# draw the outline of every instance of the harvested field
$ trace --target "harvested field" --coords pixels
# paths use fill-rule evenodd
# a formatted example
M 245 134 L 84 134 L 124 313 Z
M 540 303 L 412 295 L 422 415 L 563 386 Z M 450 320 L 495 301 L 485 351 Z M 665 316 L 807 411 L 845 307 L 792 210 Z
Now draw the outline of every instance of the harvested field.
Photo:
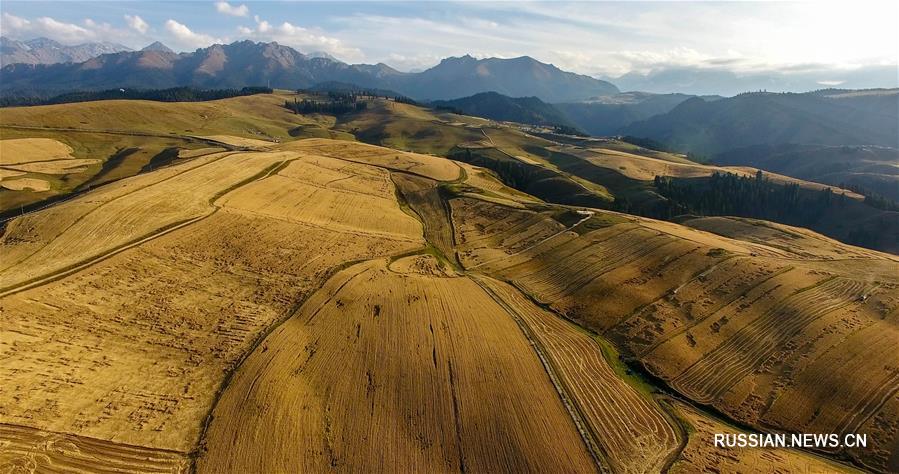
M 2 168 L 0 168 L 0 180 L 3 180 L 18 176 L 20 176 L 26 174 L 26 173 L 20 171 L 16 171 Z
M 266 149 L 278 143 L 263 140 L 226 135 L 209 135 L 198 137 L 208 140 L 234 146 L 252 149 Z
M 19 191 L 26 190 L 39 192 L 50 190 L 50 183 L 44 180 L 36 178 L 15 178 L 13 179 L 5 179 L 0 183 L 0 187 L 11 190 Z
M 142 242 L 62 278 L 0 298 L 0 356 L 5 362 L 0 370 L 0 421 L 19 431 L 60 433 L 95 444 L 98 458 L 116 467 L 119 445 L 171 451 L 180 463 L 196 448 L 204 421 L 211 408 L 224 378 L 265 330 L 287 315 L 337 267 L 351 261 L 404 253 L 422 245 L 420 224 L 402 212 L 395 200 L 391 210 L 371 196 L 381 211 L 407 219 L 409 231 L 387 233 L 374 221 L 308 223 L 293 216 L 308 215 L 305 203 L 292 200 L 291 194 L 308 185 L 294 179 L 282 184 L 290 193 L 268 197 L 264 212 L 258 212 L 261 188 L 253 180 L 281 179 L 278 174 L 252 174 L 236 187 L 203 169 L 205 163 L 225 168 L 232 178 L 241 174 L 223 161 L 233 156 L 247 158 L 234 164 L 247 168 L 263 158 L 277 164 L 289 158 L 302 162 L 306 157 L 296 154 L 224 154 L 165 169 L 105 187 L 73 201 L 12 221 L 5 238 L 57 232 L 60 217 L 101 219 L 110 209 L 103 206 L 129 194 L 164 188 L 141 202 L 145 206 L 184 205 L 186 187 L 203 200 L 216 202 L 216 211 L 185 226 Z M 382 184 L 379 192 L 393 197 L 394 189 L 385 171 L 344 162 L 343 173 Z M 43 435 L 16 436 L 15 459 L 41 457 L 47 446 Z M 80 462 L 79 452 L 62 451 L 48 462 L 64 465 Z M 29 241 L 22 239 L 4 242 L 4 256 L 12 253 Z M 158 469 L 149 463 L 122 469 L 151 472 Z M 66 249 L 81 258 L 88 253 L 75 243 Z M 374 212 L 378 207 L 358 208 L 356 215 Z M 27 220 L 29 233 L 22 233 L 21 220 Z M 33 254 L 43 252 L 44 245 L 31 247 Z M 248 189 L 238 200 L 231 194 Z M 177 180 L 190 172 L 192 180 Z M 203 186 L 211 188 L 207 198 Z
M 735 434 L 743 432 L 704 414 L 685 404 L 671 401 L 670 404 L 680 417 L 692 428 L 687 445 L 671 468 L 670 473 L 723 472 L 735 472 L 759 474 L 780 473 L 812 473 L 861 472 L 848 466 L 835 463 L 807 453 L 785 448 L 719 448 L 714 445 L 714 434 Z
M 21 139 L 6 139 L 0 140 L 0 165 L 23 164 L 38 161 L 46 161 L 72 158 L 73 149 L 67 145 L 57 140 L 46 138 L 25 138 Z
M 293 162 L 277 173 L 237 190 L 219 202 L 222 205 L 270 216 L 276 216 L 298 222 L 351 232 L 360 232 L 416 242 L 421 239 L 421 224 L 398 208 L 392 186 L 384 182 L 389 179 L 386 171 L 376 169 L 379 175 L 355 175 L 356 182 L 342 184 L 344 179 L 330 180 L 326 173 L 319 173 L 318 166 L 304 159 Z M 370 181 L 385 191 L 377 194 L 372 190 L 361 192 L 347 188 L 364 187 Z
M 536 355 L 510 316 L 470 279 L 437 277 L 428 274 L 394 273 L 381 260 L 357 265 L 338 273 L 295 314 L 260 345 L 241 367 L 218 404 L 198 466 L 200 472 L 361 471 L 403 470 L 410 472 L 469 471 L 594 472 L 595 466 Z
M 214 153 L 226 151 L 224 148 L 218 147 L 203 147 L 205 148 L 191 149 L 192 150 L 185 149 L 179 150 L 178 157 L 182 159 L 193 158 Z
M 9 169 L 32 173 L 55 174 L 65 174 L 83 171 L 86 166 L 99 163 L 99 160 L 91 159 L 69 159 L 65 160 L 58 160 L 35 162 L 26 163 L 9 166 Z
M 0 288 L 5 289 L 73 266 L 175 225 L 210 214 L 215 209 L 212 202 L 218 195 L 282 163 L 296 158 L 297 154 L 281 153 L 244 153 L 211 155 L 149 175 L 139 176 L 51 208 L 50 212 L 28 215 L 11 222 L 1 240 L 6 255 L 0 274 Z
M 502 181 L 486 169 L 473 166 L 466 163 L 459 162 L 458 164 L 466 170 L 466 178 L 465 183 L 475 187 L 486 192 L 487 195 L 520 202 L 541 202 L 539 199 L 505 185 Z
M 656 403 L 623 381 L 610 367 L 596 341 L 570 323 L 538 307 L 510 285 L 482 276 L 478 281 L 513 314 L 522 322 L 537 345 L 546 356 L 584 420 L 594 443 L 600 447 L 603 457 L 613 472 L 661 472 L 674 455 L 679 445 L 679 434 Z
M 190 469 L 190 460 L 181 453 L 113 443 L 68 434 L 47 432 L 19 426 L 0 424 L 0 468 L 6 472 L 56 472 L 79 473 L 112 472 L 173 473 L 188 473 Z
M 823 260 L 840 254 L 839 247 L 826 248 L 828 241 L 820 238 L 804 259 L 791 252 L 789 258 L 760 243 L 732 240 L 666 223 L 644 220 L 627 220 L 589 230 L 586 224 L 555 234 L 523 248 L 504 243 L 510 224 L 493 226 L 500 219 L 543 220 L 546 225 L 557 225 L 546 214 L 503 209 L 496 215 L 484 210 L 491 203 L 466 204 L 461 199 L 453 200 L 453 220 L 463 265 L 511 282 L 560 313 L 608 336 L 623 352 L 636 358 L 647 370 L 693 400 L 710 405 L 744 423 L 789 431 L 847 433 L 865 426 L 879 433 L 878 450 L 851 449 L 843 453 L 872 468 L 887 472 L 897 468 L 889 447 L 899 439 L 899 420 L 890 401 L 899 391 L 899 360 L 894 349 L 899 337 L 895 320 L 899 305 L 899 265 L 892 256 L 852 248 L 851 259 Z M 474 267 L 465 249 L 471 242 L 507 254 Z
M 374 146 L 339 140 L 317 139 L 306 139 L 283 144 L 278 149 L 301 151 L 309 153 L 387 168 L 392 170 L 408 172 L 440 181 L 452 181 L 460 178 L 462 171 L 460 167 L 450 160 L 429 155 L 405 152 Z
M 760 170 L 756 168 L 741 166 L 723 166 L 707 165 L 689 162 L 676 162 L 639 155 L 622 151 L 602 148 L 585 148 L 565 146 L 566 147 L 552 147 L 548 149 L 578 156 L 595 165 L 617 171 L 629 178 L 642 181 L 652 181 L 655 176 L 667 176 L 679 178 L 695 178 L 709 176 L 715 173 L 729 173 L 747 177 L 753 177 Z M 805 188 L 816 190 L 822 190 L 826 188 L 840 189 L 840 188 L 794 178 L 765 171 L 765 176 L 772 181 L 778 183 L 795 183 Z M 864 199 L 860 194 L 847 190 L 839 190 L 856 199 Z
M 536 212 L 521 210 L 514 210 L 504 206 L 473 198 L 463 198 L 450 201 L 458 253 L 462 265 L 471 268 L 490 262 L 503 259 L 512 254 L 526 249 L 565 230 L 565 226 Z M 477 216 L 476 220 L 467 216 Z
M 845 244 L 807 229 L 754 219 L 734 217 L 705 217 L 687 220 L 681 224 L 731 238 L 754 243 L 767 247 L 774 256 L 790 258 L 811 258 L 834 259 L 857 258 L 882 258 L 889 255 Z

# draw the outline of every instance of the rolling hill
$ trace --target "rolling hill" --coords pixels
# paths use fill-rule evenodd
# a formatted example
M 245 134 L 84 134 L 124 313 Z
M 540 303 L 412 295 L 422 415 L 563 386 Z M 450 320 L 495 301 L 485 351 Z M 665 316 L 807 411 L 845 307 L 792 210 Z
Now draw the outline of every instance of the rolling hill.
M 660 114 L 665 114 L 681 103 L 694 96 L 683 94 L 654 94 L 642 92 L 627 92 L 609 96 L 593 98 L 587 101 L 552 104 L 579 128 L 592 135 L 605 136 L 617 134 L 621 129 L 635 122 L 641 121 Z M 708 97 L 704 100 L 713 100 L 719 97 Z
M 734 217 L 693 217 L 676 224 L 592 207 L 554 204 L 510 186 L 501 172 L 405 149 L 468 150 L 538 168 L 599 201 L 604 186 L 586 180 L 575 158 L 641 182 L 661 171 L 686 178 L 715 170 L 674 155 L 642 156 L 638 147 L 615 141 L 584 141 L 576 148 L 490 122 L 380 99 L 359 113 L 338 116 L 293 114 L 282 105 L 291 92 L 196 103 L 109 101 L 4 110 L 1 164 L 52 163 L 57 169 L 89 147 L 127 148 L 136 137 L 174 140 L 179 159 L 93 187 L 62 202 L 8 219 L 0 236 L 0 354 L 0 465 L 54 471 L 194 472 L 307 470 L 390 471 L 694 472 L 750 468 L 757 471 L 894 472 L 899 434 L 899 368 L 895 359 L 899 302 L 899 258 L 842 243 L 805 229 Z M 707 441 L 712 432 L 869 433 L 869 450 L 720 449 Z M 354 135 L 376 139 L 394 148 L 356 142 Z M 606 181 L 610 193 L 622 192 L 621 183 Z
M 432 106 L 458 110 L 466 114 L 501 121 L 507 121 L 537 125 L 561 125 L 574 126 L 571 121 L 552 105 L 546 103 L 536 97 L 527 97 L 513 98 L 494 92 L 485 92 L 457 99 L 431 102 Z
M 854 189 L 863 194 L 877 195 L 899 202 L 899 149 L 886 147 L 870 146 L 853 146 L 799 145 L 786 144 L 784 145 L 761 145 L 728 151 L 715 156 L 714 161 L 723 165 L 752 166 L 803 179 Z

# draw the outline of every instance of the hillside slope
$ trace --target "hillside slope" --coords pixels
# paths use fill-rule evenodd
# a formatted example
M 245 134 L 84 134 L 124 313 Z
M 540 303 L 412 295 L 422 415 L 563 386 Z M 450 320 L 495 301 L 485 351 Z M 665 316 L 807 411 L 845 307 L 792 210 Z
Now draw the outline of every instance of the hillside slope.
M 553 106 L 542 101 L 536 97 L 522 97 L 516 98 L 505 96 L 496 92 L 484 92 L 472 96 L 449 100 L 432 101 L 431 105 L 440 108 L 447 108 L 461 111 L 466 114 L 501 121 L 506 121 L 537 125 L 562 125 L 573 126 L 572 122 Z
M 685 101 L 669 112 L 625 127 L 621 133 L 654 139 L 678 150 L 708 156 L 739 148 L 756 145 L 806 144 L 829 145 L 876 145 L 899 148 L 899 90 L 882 90 L 867 94 L 836 91 L 798 94 L 748 93 L 734 97 L 710 102 L 695 98 Z

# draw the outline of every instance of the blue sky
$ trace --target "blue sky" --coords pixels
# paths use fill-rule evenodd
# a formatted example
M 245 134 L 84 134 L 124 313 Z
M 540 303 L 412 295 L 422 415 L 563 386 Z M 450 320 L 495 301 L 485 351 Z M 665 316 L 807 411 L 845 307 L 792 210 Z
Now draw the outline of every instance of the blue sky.
M 420 70 L 436 64 L 443 56 L 462 55 L 509 57 L 528 55 L 579 73 L 613 77 L 626 73 L 681 67 L 725 69 L 738 72 L 787 71 L 815 68 L 855 68 L 874 65 L 893 65 L 899 61 L 899 2 L 847 3 L 806 2 L 802 3 L 572 2 L 310 2 L 230 1 L 147 2 L 1 1 L 3 35 L 21 40 L 43 35 L 67 44 L 91 41 L 112 41 L 137 49 L 157 39 L 178 51 L 190 51 L 213 43 L 240 40 L 277 41 L 304 52 L 323 51 L 347 62 L 386 63 L 401 70 Z

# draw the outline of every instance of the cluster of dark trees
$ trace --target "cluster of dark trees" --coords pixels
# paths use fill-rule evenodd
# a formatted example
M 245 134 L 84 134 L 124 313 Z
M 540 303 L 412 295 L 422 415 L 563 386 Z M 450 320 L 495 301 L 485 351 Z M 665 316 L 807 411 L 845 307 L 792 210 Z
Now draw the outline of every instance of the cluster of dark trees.
M 433 105 L 432 108 L 436 111 L 450 113 L 458 115 L 467 115 L 463 110 L 457 107 L 446 105 Z
M 67 93 L 48 98 L 32 97 L 6 96 L 0 98 L 0 107 L 44 105 L 94 101 L 123 99 L 134 100 L 147 100 L 165 102 L 187 102 L 206 101 L 257 94 L 273 93 L 273 89 L 266 87 L 245 87 L 241 89 L 215 89 L 205 90 L 186 87 L 178 87 L 166 89 L 113 89 L 98 91 L 80 91 Z
M 648 138 L 638 137 L 626 135 L 619 137 L 621 141 L 652 150 L 664 152 L 675 152 L 670 147 L 658 141 Z
M 859 185 L 854 184 L 840 183 L 841 188 L 850 190 L 858 194 L 865 196 L 865 203 L 875 208 L 888 211 L 899 211 L 899 203 L 893 200 L 874 192 Z
M 285 107 L 297 114 L 308 114 L 317 113 L 321 114 L 342 115 L 347 113 L 363 111 L 367 108 L 368 103 L 363 100 L 357 100 L 356 96 L 350 93 L 334 93 L 328 92 L 328 100 L 321 101 L 304 99 L 300 101 L 295 99 L 292 101 L 285 101 Z
M 847 205 L 848 198 L 843 194 L 834 193 L 830 187 L 817 192 L 804 191 L 796 183 L 780 184 L 770 182 L 760 170 L 754 177 L 741 176 L 730 173 L 716 173 L 707 178 L 682 179 L 656 176 L 654 182 L 655 189 L 669 201 L 665 218 L 683 214 L 692 214 L 708 216 L 727 215 L 756 218 L 797 225 L 807 226 L 817 221 L 825 212 L 834 207 Z
M 590 136 L 575 127 L 567 125 L 553 125 L 552 128 L 554 132 L 559 134 L 575 136 L 584 137 Z

